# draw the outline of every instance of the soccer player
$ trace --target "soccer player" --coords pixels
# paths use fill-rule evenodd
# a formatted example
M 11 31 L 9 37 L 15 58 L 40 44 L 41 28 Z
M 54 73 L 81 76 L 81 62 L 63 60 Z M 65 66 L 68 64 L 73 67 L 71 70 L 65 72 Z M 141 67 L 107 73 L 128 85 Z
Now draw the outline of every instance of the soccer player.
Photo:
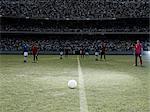
M 59 52 L 60 50 L 60 59 L 64 58 L 63 57 L 63 51 L 64 51 L 63 47 L 60 47 Z
M 96 47 L 95 50 L 95 60 L 98 61 L 99 51 L 99 47 Z
M 28 47 L 24 42 L 23 46 L 23 50 L 24 58 L 24 63 L 28 62 L 27 61 L 28 53 Z
M 37 44 L 34 43 L 32 47 L 33 60 L 33 62 L 38 62 L 38 48 Z
M 101 49 L 101 61 L 104 54 L 104 60 L 106 60 L 106 43 L 104 42 L 102 42 Z
M 143 49 L 142 45 L 138 39 L 137 42 L 135 45 L 135 66 L 137 66 L 137 60 L 138 56 L 140 60 L 140 64 L 142 67 L 142 55 Z
M 80 48 L 80 52 L 81 58 L 84 58 L 85 52 L 85 50 L 83 46 Z
M 69 47 L 65 47 L 65 56 L 68 57 L 69 53 Z
M 85 55 L 88 56 L 89 54 L 89 50 L 87 46 L 85 49 Z

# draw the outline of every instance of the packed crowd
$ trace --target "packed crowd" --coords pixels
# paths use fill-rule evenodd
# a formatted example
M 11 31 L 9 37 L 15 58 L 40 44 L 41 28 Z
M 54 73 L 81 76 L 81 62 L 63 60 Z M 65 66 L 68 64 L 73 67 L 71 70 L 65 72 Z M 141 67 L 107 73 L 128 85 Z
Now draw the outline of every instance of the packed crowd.
M 36 42 L 39 47 L 40 51 L 44 51 L 59 52 L 60 48 L 66 48 L 70 50 L 71 52 L 80 50 L 82 47 L 90 52 L 93 51 L 95 51 L 96 48 L 101 46 L 101 44 L 102 40 L 90 39 L 79 40 L 77 39 L 73 40 L 67 39 L 69 40 L 51 39 L 40 39 L 36 41 L 28 40 L 17 39 L 7 38 L 3 38 L 5 39 L 1 39 L 0 44 L 0 51 L 22 51 L 23 45 L 24 44 L 26 44 L 29 48 L 30 51 L 33 43 L 34 42 Z M 133 50 L 133 46 L 135 43 L 134 41 L 118 40 L 104 40 L 107 45 L 108 52 L 118 51 L 119 52 L 124 52 L 131 51 Z M 143 44 L 144 50 L 148 50 L 148 47 L 150 47 L 150 42 L 146 41 L 143 42 Z
M 28 17 L 41 18 L 60 19 L 91 19 L 110 18 L 138 18 L 149 17 L 149 0 L 101 0 L 11 0 L 1 0 L 0 3 L 1 4 L 0 9 L 0 14 L 3 16 Z
M 3 25 L 1 30 L 4 31 L 16 31 L 31 32 L 60 32 L 58 33 L 63 32 L 74 32 L 72 33 L 77 32 L 89 33 L 92 32 L 149 32 L 150 30 L 148 26 L 142 27 L 134 26 L 131 28 L 128 26 L 120 27 L 122 26 L 115 26 L 108 28 L 70 28 L 66 27 L 62 28 L 46 27 L 29 26 L 27 27 L 23 25 L 11 26 L 13 25 L 5 25 L 4 27 Z
M 149 21 L 148 19 L 144 20 L 135 20 L 129 21 L 128 18 L 125 22 L 125 20 L 121 20 L 101 21 L 79 21 L 53 21 L 35 20 L 29 20 L 23 19 L 21 20 L 17 19 L 14 21 L 8 20 L 8 21 L 6 20 L 2 22 L 1 29 L 3 31 L 16 31 L 33 32 L 87 32 L 85 33 L 92 32 L 149 32 L 150 30 L 149 25 Z

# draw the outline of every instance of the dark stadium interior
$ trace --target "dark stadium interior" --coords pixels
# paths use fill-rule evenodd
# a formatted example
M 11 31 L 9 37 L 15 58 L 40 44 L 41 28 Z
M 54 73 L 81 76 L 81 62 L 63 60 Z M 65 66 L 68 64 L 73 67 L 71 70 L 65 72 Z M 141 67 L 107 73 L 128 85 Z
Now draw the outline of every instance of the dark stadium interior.
M 98 20 L 51 20 L 39 19 L 35 19 L 17 18 L 3 17 L 2 19 L 1 17 L 2 25 L 1 30 L 4 31 L 18 31 L 37 32 L 79 32 L 83 33 L 98 32 L 149 32 L 149 19 L 147 18 L 130 18 L 122 19 Z

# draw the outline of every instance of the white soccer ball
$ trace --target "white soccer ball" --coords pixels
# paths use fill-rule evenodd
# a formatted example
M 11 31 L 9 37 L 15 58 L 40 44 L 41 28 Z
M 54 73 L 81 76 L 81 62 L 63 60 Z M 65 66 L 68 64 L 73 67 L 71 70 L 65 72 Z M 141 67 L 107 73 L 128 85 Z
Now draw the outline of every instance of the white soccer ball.
M 77 86 L 77 81 L 75 80 L 69 80 L 68 83 L 68 87 L 72 89 L 76 88 Z

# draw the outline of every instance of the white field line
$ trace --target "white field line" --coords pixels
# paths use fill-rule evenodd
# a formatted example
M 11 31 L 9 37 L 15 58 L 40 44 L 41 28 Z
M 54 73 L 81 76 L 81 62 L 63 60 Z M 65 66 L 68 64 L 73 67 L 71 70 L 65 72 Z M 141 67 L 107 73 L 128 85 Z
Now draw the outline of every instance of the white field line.
M 84 84 L 84 80 L 82 70 L 80 63 L 79 57 L 77 57 L 78 67 L 79 83 L 79 88 L 80 102 L 80 112 L 88 112 L 88 109 L 86 96 Z

